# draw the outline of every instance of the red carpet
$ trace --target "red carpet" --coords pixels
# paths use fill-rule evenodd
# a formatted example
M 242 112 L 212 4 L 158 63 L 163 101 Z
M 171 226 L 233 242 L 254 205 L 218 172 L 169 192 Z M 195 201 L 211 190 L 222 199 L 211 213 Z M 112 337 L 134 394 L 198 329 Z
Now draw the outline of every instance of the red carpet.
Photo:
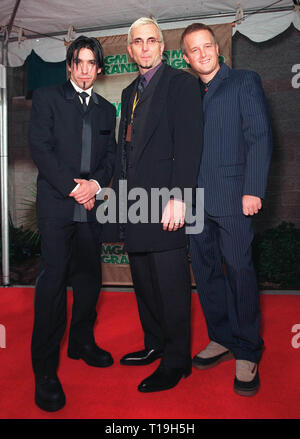
M 59 373 L 66 394 L 67 405 L 57 413 L 45 413 L 34 405 L 34 381 L 31 367 L 30 350 L 30 343 L 33 315 L 33 304 L 34 292 L 32 288 L 0 288 L 0 324 L 6 327 L 6 348 L 0 348 L 0 419 L 222 419 L 300 419 L 300 348 L 292 347 L 292 327 L 296 324 L 300 324 L 300 295 L 262 295 L 263 336 L 266 346 L 260 368 L 261 388 L 258 394 L 251 398 L 239 397 L 233 391 L 233 382 L 235 366 L 234 361 L 227 362 L 214 369 L 204 371 L 194 370 L 190 377 L 182 380 L 176 388 L 155 394 L 141 394 L 136 389 L 139 382 L 153 371 L 159 362 L 143 367 L 130 367 L 120 366 L 119 359 L 125 353 L 142 347 L 143 339 L 138 317 L 134 294 L 125 292 L 103 292 L 99 302 L 96 330 L 96 339 L 100 346 L 111 351 L 115 361 L 114 365 L 105 369 L 90 368 L 82 361 L 71 360 L 66 356 L 67 337 L 63 340 Z M 204 321 L 197 295 L 193 293 L 192 312 L 192 355 L 196 354 L 207 343 L 207 335 Z M 69 318 L 72 300 L 72 293 L 68 292 Z

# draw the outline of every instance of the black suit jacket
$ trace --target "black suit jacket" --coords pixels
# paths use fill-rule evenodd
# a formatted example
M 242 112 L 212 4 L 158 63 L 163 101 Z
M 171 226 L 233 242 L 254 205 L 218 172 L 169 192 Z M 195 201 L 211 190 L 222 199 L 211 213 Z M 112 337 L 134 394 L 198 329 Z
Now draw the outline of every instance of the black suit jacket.
M 77 186 L 73 178 L 80 178 L 83 117 L 91 124 L 92 137 L 91 144 L 91 162 L 89 175 L 84 176 L 84 178 L 97 180 L 101 187 L 107 186 L 112 178 L 115 160 L 115 107 L 99 95 L 93 92 L 86 112 L 84 112 L 78 96 L 69 80 L 65 84 L 37 89 L 33 96 L 29 135 L 29 139 L 32 158 L 38 169 L 37 188 L 37 213 L 39 218 L 46 217 L 56 217 L 73 218 L 75 200 L 67 195 Z M 94 209 L 88 212 L 88 221 L 95 221 L 96 204 Z
M 180 188 L 183 194 L 184 188 L 196 188 L 202 149 L 202 112 L 200 91 L 198 82 L 191 74 L 163 65 L 153 77 L 148 87 L 159 73 L 159 79 L 152 93 L 147 97 L 147 87 L 134 113 L 132 144 L 137 148 L 134 158 L 134 168 L 130 173 L 130 187 L 136 187 L 144 189 L 148 196 L 148 218 L 151 218 L 151 212 L 150 197 L 152 188 Z M 186 245 L 186 239 L 184 227 L 175 232 L 163 231 L 162 223 L 138 223 L 134 224 L 127 222 L 125 236 L 125 250 L 132 252 L 157 251 L 178 248 Z M 119 130 L 119 140 L 116 167 L 113 183 L 113 189 L 118 193 L 118 185 L 120 180 L 126 178 L 126 166 L 125 139 L 128 122 L 128 106 L 136 86 L 137 78 L 122 92 L 122 112 Z M 111 232 L 106 235 L 106 240 L 115 242 L 120 240 L 119 225 L 115 227 L 106 228 Z

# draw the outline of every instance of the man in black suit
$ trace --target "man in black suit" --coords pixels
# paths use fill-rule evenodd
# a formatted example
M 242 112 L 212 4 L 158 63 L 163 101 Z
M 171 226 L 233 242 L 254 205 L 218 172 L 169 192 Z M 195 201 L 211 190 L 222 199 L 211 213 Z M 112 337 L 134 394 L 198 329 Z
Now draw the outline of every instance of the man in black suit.
M 103 49 L 96 39 L 80 36 L 70 45 L 67 52 L 67 66 L 71 79 L 62 85 L 42 88 L 35 91 L 33 99 L 29 138 L 32 158 L 38 168 L 37 189 L 37 212 L 38 224 L 41 235 L 41 264 L 36 283 L 35 298 L 35 314 L 31 350 L 36 383 L 35 402 L 41 408 L 48 411 L 58 410 L 65 405 L 65 396 L 57 375 L 60 344 L 66 325 L 66 288 L 69 280 L 73 290 L 73 305 L 68 348 L 68 357 L 75 359 L 82 359 L 91 366 L 100 367 L 110 366 L 113 362 L 111 354 L 98 347 L 95 342 L 93 328 L 96 318 L 96 306 L 101 286 L 100 241 L 100 226 L 96 220 L 95 196 L 103 187 L 108 185 L 113 173 L 115 158 L 115 110 L 112 104 L 93 91 L 93 85 L 103 66 Z
M 146 365 L 161 357 L 160 365 L 153 374 L 140 383 L 138 390 L 142 392 L 152 392 L 164 390 L 176 386 L 182 376 L 189 376 L 191 369 L 190 346 L 190 275 L 187 254 L 187 242 L 184 224 L 185 205 L 181 196 L 170 198 L 160 209 L 157 221 L 151 221 L 151 190 L 165 188 L 171 190 L 177 187 L 183 195 L 183 188 L 195 188 L 201 153 L 201 119 L 202 115 L 200 90 L 197 81 L 192 75 L 172 68 L 161 62 L 164 46 L 162 33 L 155 20 L 143 17 L 132 24 L 128 34 L 128 52 L 137 64 L 140 75 L 122 92 L 122 113 L 119 131 L 119 143 L 113 189 L 118 191 L 119 181 L 126 180 L 128 191 L 139 189 L 145 194 L 148 200 L 140 209 L 148 212 L 148 220 L 133 221 L 129 214 L 133 203 L 129 201 L 128 222 L 116 225 L 117 233 L 110 239 L 117 242 L 120 238 L 119 231 L 125 242 L 125 249 L 128 253 L 140 318 L 144 334 L 144 349 L 125 355 L 121 360 L 122 365 Z
M 206 319 L 210 341 L 207 347 L 194 357 L 193 362 L 194 366 L 201 369 L 215 366 L 221 362 L 234 357 L 236 361 L 236 372 L 234 382 L 234 391 L 240 395 L 254 395 L 259 389 L 258 363 L 261 357 L 263 341 L 260 335 L 260 316 L 259 297 L 255 271 L 252 260 L 251 245 L 253 239 L 252 216 L 260 211 L 265 194 L 272 149 L 272 135 L 269 115 L 260 78 L 254 71 L 231 69 L 225 64 L 219 64 L 219 48 L 212 29 L 200 23 L 195 23 L 186 28 L 182 36 L 181 43 L 184 59 L 188 62 L 199 77 L 199 83 L 203 94 L 204 132 L 203 154 L 198 179 L 198 186 L 204 188 L 205 212 L 203 233 L 190 235 L 192 264 L 199 296 Z M 225 265 L 225 274 L 222 268 L 223 257 Z

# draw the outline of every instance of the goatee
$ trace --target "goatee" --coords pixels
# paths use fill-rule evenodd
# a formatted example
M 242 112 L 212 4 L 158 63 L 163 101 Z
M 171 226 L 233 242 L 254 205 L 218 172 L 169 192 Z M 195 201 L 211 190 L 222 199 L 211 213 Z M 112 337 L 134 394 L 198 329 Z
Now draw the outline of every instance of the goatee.
M 152 67 L 152 65 L 148 66 L 145 66 L 139 65 L 140 68 L 145 69 L 151 69 Z

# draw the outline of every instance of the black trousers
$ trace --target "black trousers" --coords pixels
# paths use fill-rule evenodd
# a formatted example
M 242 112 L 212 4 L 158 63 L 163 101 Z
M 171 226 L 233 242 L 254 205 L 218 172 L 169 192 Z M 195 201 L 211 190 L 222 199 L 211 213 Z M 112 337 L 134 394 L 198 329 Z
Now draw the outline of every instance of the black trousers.
M 253 238 L 252 219 L 242 214 L 228 217 L 212 217 L 205 212 L 203 233 L 195 235 L 190 235 L 190 251 L 194 275 L 201 304 L 206 320 L 209 338 L 229 348 L 233 353 L 236 359 L 241 359 L 256 362 L 260 361 L 263 343 L 260 333 L 260 309 L 258 288 L 256 276 L 252 260 L 252 250 L 251 246 Z M 222 266 L 223 258 L 225 265 L 225 274 Z
M 34 311 L 34 323 L 31 346 L 33 368 L 36 375 L 55 375 L 58 365 L 60 343 L 66 328 L 66 290 L 69 283 L 73 289 L 73 300 L 72 317 L 69 336 L 69 346 L 73 343 L 85 344 L 94 341 L 93 328 L 96 318 L 96 306 L 101 286 L 101 245 L 99 241 L 99 223 L 79 223 L 62 219 L 55 218 L 39 220 L 39 227 L 41 235 L 41 261 L 39 273 L 36 281 Z
M 144 334 L 145 349 L 157 349 L 163 351 L 163 362 L 167 367 L 178 368 L 188 366 L 191 360 L 190 353 L 190 318 L 191 296 L 190 273 L 186 248 L 157 252 L 141 253 L 129 253 L 130 267 L 137 300 L 139 314 Z

